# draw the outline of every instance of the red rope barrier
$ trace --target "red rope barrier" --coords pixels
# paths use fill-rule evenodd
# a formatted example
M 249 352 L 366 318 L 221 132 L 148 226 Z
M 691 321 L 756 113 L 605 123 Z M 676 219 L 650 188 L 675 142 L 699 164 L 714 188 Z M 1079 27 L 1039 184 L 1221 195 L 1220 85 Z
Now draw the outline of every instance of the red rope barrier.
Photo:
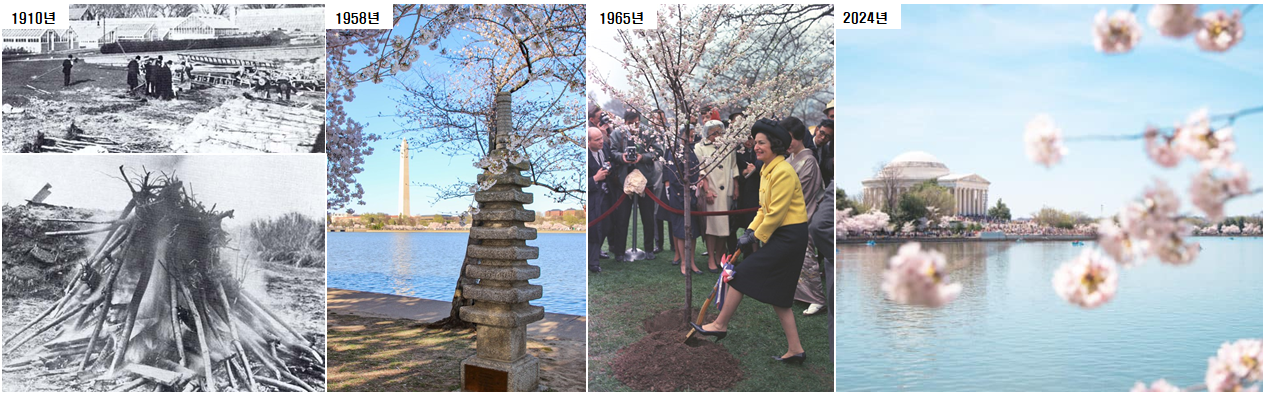
M 720 211 L 694 211 L 689 214 L 692 216 L 716 216 L 738 214 L 753 213 L 760 208 L 751 208 L 734 210 Z M 603 213 L 596 219 L 588 223 L 589 228 L 609 216 L 627 197 L 626 193 L 621 193 L 618 199 L 607 211 Z M 662 208 L 674 214 L 683 215 L 684 211 L 680 209 L 673 208 L 659 199 L 656 195 L 651 193 L 646 194 Z
M 626 194 L 621 194 L 617 201 L 606 211 L 597 218 L 589 222 L 587 227 L 590 228 L 595 224 L 603 220 L 616 210 L 626 197 Z
M 713 216 L 737 214 L 751 213 L 756 211 L 760 208 L 756 207 L 757 208 L 751 208 L 735 210 L 721 211 L 698 211 L 690 212 L 690 216 Z M 685 211 L 673 208 L 669 206 L 653 194 L 646 194 L 656 202 L 662 208 L 674 214 L 683 215 Z

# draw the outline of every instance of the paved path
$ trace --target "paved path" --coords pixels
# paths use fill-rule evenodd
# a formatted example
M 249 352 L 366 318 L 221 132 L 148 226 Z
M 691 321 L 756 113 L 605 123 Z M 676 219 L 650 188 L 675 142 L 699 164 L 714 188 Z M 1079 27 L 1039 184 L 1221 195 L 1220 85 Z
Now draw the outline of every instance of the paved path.
M 427 322 L 431 322 L 447 317 L 451 308 L 451 301 L 440 301 L 395 295 L 327 288 L 327 308 L 329 312 L 337 314 L 400 319 L 409 319 Z M 552 313 L 546 313 L 543 320 L 529 324 L 527 330 L 529 337 L 545 340 L 556 339 L 586 341 L 586 317 Z

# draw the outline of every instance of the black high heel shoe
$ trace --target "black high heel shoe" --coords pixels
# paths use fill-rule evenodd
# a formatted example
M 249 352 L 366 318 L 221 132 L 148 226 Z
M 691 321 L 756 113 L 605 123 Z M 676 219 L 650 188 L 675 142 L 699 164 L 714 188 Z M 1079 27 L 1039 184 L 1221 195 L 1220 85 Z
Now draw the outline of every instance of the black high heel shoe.
M 690 321 L 690 324 L 697 333 L 703 336 L 711 336 L 715 337 L 714 342 L 718 342 L 727 336 L 727 331 L 706 331 L 700 326 Z
M 773 359 L 781 362 L 787 364 L 802 364 L 806 359 L 806 352 L 801 353 L 797 354 L 784 358 L 780 356 L 774 356 Z

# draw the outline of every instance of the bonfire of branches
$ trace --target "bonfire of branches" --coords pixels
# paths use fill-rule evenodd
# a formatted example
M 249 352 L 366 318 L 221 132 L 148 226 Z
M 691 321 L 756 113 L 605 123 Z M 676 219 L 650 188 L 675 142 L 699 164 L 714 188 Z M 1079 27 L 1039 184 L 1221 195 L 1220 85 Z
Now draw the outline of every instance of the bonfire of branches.
M 312 348 L 312 342 L 242 288 L 217 253 L 228 239 L 220 224 L 233 211 L 219 212 L 194 200 L 174 176 L 146 174 L 131 179 L 119 168 L 133 196 L 118 218 L 84 230 L 46 232 L 50 236 L 105 234 L 103 242 L 84 260 L 56 303 L 14 334 L 4 335 L 7 354 L 35 339 L 49 340 L 18 359 L 7 361 L 5 371 L 39 370 L 39 375 L 62 375 L 85 382 L 85 387 L 92 390 L 226 391 L 314 391 L 324 383 L 324 355 Z

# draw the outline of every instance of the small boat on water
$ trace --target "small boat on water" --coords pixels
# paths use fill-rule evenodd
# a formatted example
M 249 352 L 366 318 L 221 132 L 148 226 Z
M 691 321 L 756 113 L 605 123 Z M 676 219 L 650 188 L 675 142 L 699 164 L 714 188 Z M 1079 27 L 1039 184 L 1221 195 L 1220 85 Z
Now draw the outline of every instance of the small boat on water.
M 872 240 L 870 240 L 866 242 L 867 247 L 868 246 L 874 246 L 876 245 L 876 241 Z
M 1073 241 L 1071 242 L 1072 246 L 1084 246 L 1084 242 L 1082 241 Z

